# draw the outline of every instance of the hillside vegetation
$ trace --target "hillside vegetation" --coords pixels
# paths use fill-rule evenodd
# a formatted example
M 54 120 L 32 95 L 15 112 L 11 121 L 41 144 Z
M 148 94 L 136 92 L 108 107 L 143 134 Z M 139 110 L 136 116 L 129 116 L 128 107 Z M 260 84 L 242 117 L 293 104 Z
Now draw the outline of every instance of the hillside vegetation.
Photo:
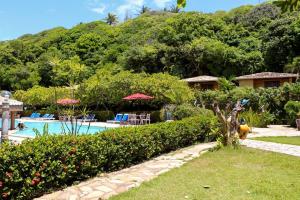
M 101 21 L 97 21 L 85 24 L 80 24 L 70 29 L 59 27 L 33 35 L 25 35 L 17 39 L 0 43 L 0 88 L 10 90 L 27 89 L 37 85 L 46 86 L 62 86 L 81 83 L 86 79 L 94 75 L 98 69 L 108 70 L 114 73 L 124 70 L 150 73 L 165 72 L 184 78 L 204 74 L 227 77 L 263 71 L 298 71 L 297 64 L 300 54 L 300 23 L 299 12 L 282 14 L 278 8 L 270 4 L 264 4 L 257 6 L 243 6 L 227 12 L 220 11 L 212 14 L 205 14 L 196 12 L 176 13 L 152 11 L 115 26 L 111 26 Z

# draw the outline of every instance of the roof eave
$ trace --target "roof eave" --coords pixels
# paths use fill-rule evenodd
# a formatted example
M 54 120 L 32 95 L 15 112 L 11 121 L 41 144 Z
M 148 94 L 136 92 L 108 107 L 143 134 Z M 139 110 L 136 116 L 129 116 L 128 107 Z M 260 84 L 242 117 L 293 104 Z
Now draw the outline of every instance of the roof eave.
M 247 78 L 241 78 L 237 77 L 236 80 L 248 80 L 263 79 L 271 79 L 286 78 L 298 78 L 298 76 L 296 75 L 294 76 L 288 76 L 274 77 L 253 77 L 249 78 L 251 77 Z

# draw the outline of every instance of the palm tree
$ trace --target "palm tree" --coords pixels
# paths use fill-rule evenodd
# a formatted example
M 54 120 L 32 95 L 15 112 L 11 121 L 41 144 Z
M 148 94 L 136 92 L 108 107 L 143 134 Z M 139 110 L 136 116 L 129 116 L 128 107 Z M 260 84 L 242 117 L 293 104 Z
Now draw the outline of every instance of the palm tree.
M 118 23 L 118 19 L 117 15 L 116 15 L 112 13 L 108 13 L 107 17 L 105 19 L 106 23 L 110 25 L 114 25 L 114 24 Z
M 150 12 L 152 10 L 150 8 L 144 5 L 143 5 L 140 10 L 139 13 L 140 15 L 146 13 L 146 12 Z
M 180 9 L 177 5 L 173 5 L 171 6 L 169 11 L 173 13 L 179 13 L 180 11 Z

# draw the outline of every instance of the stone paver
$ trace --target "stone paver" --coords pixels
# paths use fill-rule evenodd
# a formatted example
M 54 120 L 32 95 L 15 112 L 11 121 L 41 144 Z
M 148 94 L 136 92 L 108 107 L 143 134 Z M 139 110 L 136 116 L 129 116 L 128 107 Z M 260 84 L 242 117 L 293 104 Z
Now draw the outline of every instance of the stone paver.
M 179 167 L 191 160 L 197 157 L 202 153 L 215 146 L 217 143 L 207 143 L 203 144 L 200 144 L 188 147 L 168 154 L 162 155 L 153 159 L 132 167 L 115 172 L 107 174 L 103 174 L 99 177 L 94 178 L 83 182 L 77 185 L 69 187 L 63 190 L 46 195 L 35 199 L 40 200 L 90 200 L 107 199 L 112 196 L 126 191 L 134 187 L 139 186 L 142 182 L 151 180 L 159 175 L 168 171 L 174 168 Z
M 300 146 L 284 144 L 275 143 L 271 142 L 260 141 L 245 139 L 247 140 L 242 141 L 241 144 L 246 146 L 249 147 L 264 150 L 269 151 L 286 154 L 294 156 L 300 157 Z
M 289 127 L 284 125 L 271 125 L 267 127 L 269 128 L 253 128 L 252 133 L 247 136 L 247 138 L 260 137 L 264 137 L 281 136 L 300 136 L 300 131 L 298 131 L 294 128 Z
M 241 144 L 246 146 L 249 147 L 263 150 L 281 153 L 300 157 L 300 146 L 284 144 L 282 144 L 270 142 L 251 140 L 246 139 L 248 140 L 241 141 Z M 267 128 L 253 128 L 252 132 L 254 133 L 248 135 L 248 138 L 261 137 L 285 136 L 289 137 L 296 136 L 300 136 L 300 131 L 298 131 L 294 128 L 282 125 L 271 125 Z

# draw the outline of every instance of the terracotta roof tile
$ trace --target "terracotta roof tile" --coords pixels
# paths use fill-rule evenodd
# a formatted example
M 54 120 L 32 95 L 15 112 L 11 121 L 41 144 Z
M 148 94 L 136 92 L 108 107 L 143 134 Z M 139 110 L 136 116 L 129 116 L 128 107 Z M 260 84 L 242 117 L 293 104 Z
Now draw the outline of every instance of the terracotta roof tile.
M 275 78 L 297 78 L 298 76 L 297 74 L 287 73 L 268 72 L 261 72 L 263 73 L 258 73 L 246 75 L 237 77 L 236 80 L 241 80 L 254 79 L 258 79 Z

